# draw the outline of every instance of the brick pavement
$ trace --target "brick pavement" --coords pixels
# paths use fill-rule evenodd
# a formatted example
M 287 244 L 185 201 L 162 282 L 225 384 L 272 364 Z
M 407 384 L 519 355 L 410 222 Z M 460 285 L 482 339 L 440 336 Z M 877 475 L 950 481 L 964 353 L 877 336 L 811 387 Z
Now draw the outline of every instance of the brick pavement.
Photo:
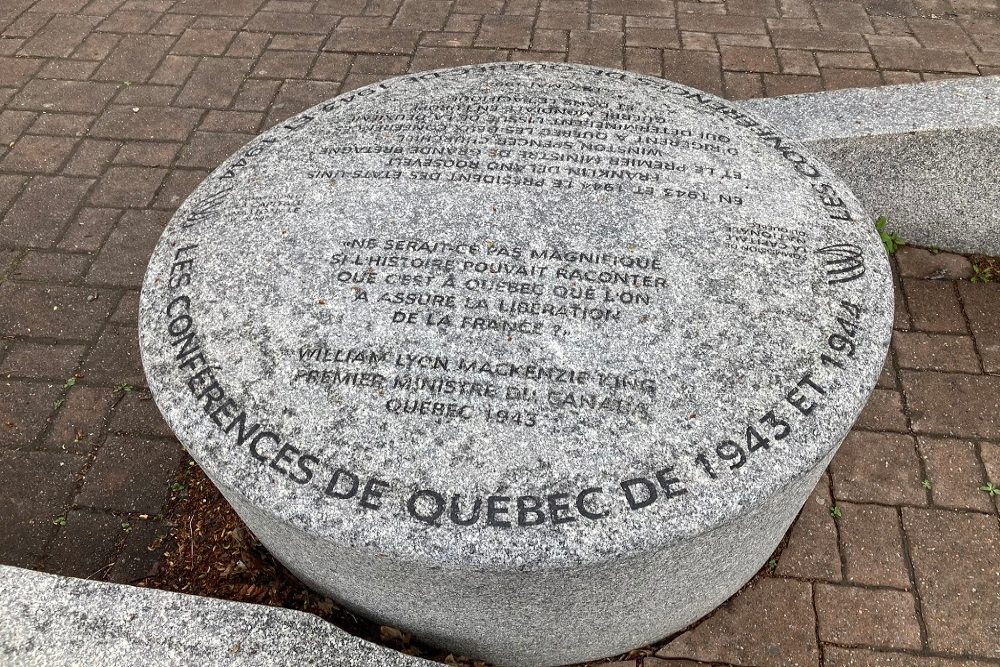
M 1000 73 L 1000 12 L 994 0 L 303 0 L 1 0 L 0 5 L 0 515 L 0 562 L 125 583 L 143 578 L 157 563 L 159 538 L 169 529 L 159 517 L 185 458 L 146 393 L 136 342 L 137 293 L 147 256 L 173 210 L 216 164 L 261 130 L 323 99 L 394 74 L 456 64 L 525 59 L 585 62 L 661 75 L 733 98 Z M 1000 286 L 971 283 L 966 259 L 905 248 L 894 261 L 899 287 L 894 348 L 874 398 L 796 523 L 772 571 L 698 626 L 642 661 L 646 667 L 686 664 L 675 659 L 765 667 L 781 665 L 971 667 L 1000 664 L 1000 541 L 997 500 L 978 490 L 987 480 L 1000 486 Z

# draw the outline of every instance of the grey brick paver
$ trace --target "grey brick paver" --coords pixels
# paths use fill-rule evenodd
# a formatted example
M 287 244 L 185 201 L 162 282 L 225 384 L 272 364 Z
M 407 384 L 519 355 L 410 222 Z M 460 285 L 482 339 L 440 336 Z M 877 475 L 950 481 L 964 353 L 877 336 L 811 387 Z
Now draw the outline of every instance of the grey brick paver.
M 115 560 L 114 555 L 118 540 L 124 536 L 121 519 L 109 513 L 84 510 L 71 510 L 65 517 L 66 522 L 49 548 L 46 560 L 50 565 L 46 568 L 58 574 L 83 578 L 89 578 L 100 572 Z
M 996 664 L 991 661 L 955 658 L 946 658 L 938 656 L 922 656 L 909 653 L 861 648 L 844 648 L 836 646 L 827 646 L 824 652 L 824 667 L 990 667 Z
M 170 140 L 186 140 L 201 116 L 200 110 L 172 107 L 143 107 L 111 106 L 97 120 L 90 133 L 93 137 L 115 139 L 155 140 L 159 141 Z
M 77 505 L 96 509 L 117 510 L 154 515 L 162 510 L 169 492 L 169 485 L 183 457 L 180 446 L 174 441 L 111 435 L 101 448 L 75 501 Z
M 930 281 L 903 279 L 903 288 L 913 313 L 913 326 L 922 331 L 941 333 L 962 334 L 967 333 L 967 326 L 963 317 L 957 295 L 953 283 L 945 281 Z
M 963 440 L 922 437 L 918 439 L 919 449 L 924 460 L 927 477 L 931 486 L 930 493 L 933 505 L 948 508 L 974 510 L 989 513 L 993 509 L 990 497 L 978 489 L 986 481 L 975 443 L 969 440 Z
M 0 335 L 11 336 L 23 336 L 77 340 L 91 340 L 97 334 L 112 309 L 113 298 L 110 293 L 77 286 L 60 286 L 6 281 L 0 285 Z
M 824 475 L 814 491 L 806 501 L 800 514 L 790 530 L 788 542 L 781 554 L 775 572 L 779 575 L 799 578 L 838 581 L 842 580 L 842 564 L 837 544 L 838 536 L 838 528 L 830 512 L 833 501 L 830 495 L 828 475 Z
M 981 369 L 972 337 L 941 334 L 931 334 L 919 332 L 897 332 L 894 337 L 894 347 L 897 353 L 900 367 L 922 370 L 954 371 L 972 373 L 979 373 Z
M 48 379 L 61 382 L 72 376 L 86 348 L 81 344 L 54 344 L 29 341 L 13 341 L 8 350 L 6 356 L 0 366 L 0 375 L 24 377 L 38 379 Z
M 15 449 L 27 446 L 40 436 L 44 430 L 47 418 L 51 411 L 53 405 L 61 393 L 58 384 L 4 379 L 0 381 L 0 448 Z M 12 485 L 21 485 L 19 470 L 22 474 L 31 467 L 31 463 L 11 454 L 0 461 L 0 479 L 3 483 L 4 493 L 8 492 Z M 36 479 L 44 479 L 47 487 L 49 480 L 44 475 L 44 470 L 35 470 Z M 61 474 L 59 479 L 66 479 Z M 5 453 L 0 449 L 0 455 Z
M 926 496 L 921 485 L 922 473 L 915 440 L 911 435 L 854 431 L 846 439 L 830 467 L 835 499 L 863 503 L 870 503 L 921 505 L 926 503 Z
M 190 106 L 196 108 L 226 108 L 231 103 L 252 63 L 249 59 L 226 58 L 214 59 L 209 58 L 201 61 L 178 96 L 176 104 L 183 107 Z
M 48 451 L 65 451 L 82 455 L 88 455 L 96 446 L 100 444 L 105 433 L 105 424 L 110 410 L 116 399 L 113 389 L 104 387 L 77 385 L 64 394 L 63 402 L 51 419 L 50 425 L 39 447 Z
M 1000 285 L 995 283 L 987 284 L 975 284 L 968 282 L 959 284 L 959 294 L 964 306 L 964 311 L 969 320 L 973 332 L 975 336 L 974 340 L 986 371 L 992 373 L 1000 373 L 1000 328 L 997 324 L 1000 320 Z
M 32 79 L 13 97 L 11 108 L 50 112 L 73 112 L 94 113 L 100 110 L 119 90 L 119 84 L 82 81 L 66 81 L 43 79 Z

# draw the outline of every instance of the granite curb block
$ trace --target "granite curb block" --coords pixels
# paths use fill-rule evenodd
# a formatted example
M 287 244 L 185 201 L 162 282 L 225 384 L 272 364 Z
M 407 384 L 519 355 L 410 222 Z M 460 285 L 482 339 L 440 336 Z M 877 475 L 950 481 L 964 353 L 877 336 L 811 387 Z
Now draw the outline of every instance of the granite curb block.
M 803 94 L 741 102 L 748 111 L 772 121 L 774 125 L 818 155 L 848 184 L 870 214 L 887 216 L 890 227 L 909 243 L 967 254 L 1000 255 L 1000 191 L 996 186 L 996 176 L 1000 171 L 1000 76 Z
M 437 664 L 366 642 L 311 614 L 285 609 L 47 574 L 0 564 L 0 665 L 23 667 L 75 667 L 80 665 L 164 667 L 181 666 L 272 667 L 278 665 L 349 667 L 430 667 Z

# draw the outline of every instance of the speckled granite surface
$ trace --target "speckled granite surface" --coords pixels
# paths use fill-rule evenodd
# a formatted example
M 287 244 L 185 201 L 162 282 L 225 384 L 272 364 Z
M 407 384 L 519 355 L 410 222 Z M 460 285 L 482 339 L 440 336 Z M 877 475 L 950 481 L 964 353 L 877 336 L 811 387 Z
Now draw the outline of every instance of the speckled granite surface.
M 995 176 L 1000 170 L 1000 76 L 993 76 L 867 89 L 850 89 L 757 100 L 740 103 L 750 112 L 769 120 L 792 138 L 802 142 L 842 177 L 872 215 L 885 215 L 900 236 L 910 243 L 958 252 L 1000 255 L 1000 197 Z
M 216 170 L 178 211 L 150 261 L 140 309 L 141 348 L 151 390 L 172 429 L 270 549 L 304 580 L 364 613 L 464 653 L 508 664 L 556 664 L 608 655 L 664 636 L 706 613 L 736 590 L 765 561 L 859 412 L 877 379 L 888 344 L 893 299 L 888 266 L 870 220 L 846 188 L 824 165 L 730 103 L 663 80 L 610 70 L 550 64 L 499 64 L 432 72 L 385 81 L 312 108 L 257 139 Z
M 269 667 L 285 665 L 348 667 L 431 667 L 434 663 L 365 642 L 310 614 L 290 610 L 53 575 L 0 565 L 0 664 L 12 667 L 75 667 L 80 665 L 165 667 L 184 666 Z

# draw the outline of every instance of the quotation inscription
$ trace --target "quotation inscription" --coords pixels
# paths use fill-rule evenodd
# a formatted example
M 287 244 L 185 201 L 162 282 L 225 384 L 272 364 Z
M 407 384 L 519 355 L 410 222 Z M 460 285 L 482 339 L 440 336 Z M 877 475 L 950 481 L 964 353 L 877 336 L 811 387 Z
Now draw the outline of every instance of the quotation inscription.
M 757 253 L 803 260 L 807 257 L 807 241 L 805 232 L 778 225 L 751 222 L 741 225 L 730 224 L 725 226 L 727 245 L 741 250 L 748 253 Z
M 333 283 L 350 288 L 350 302 L 356 306 L 365 305 L 391 324 L 463 329 L 473 331 L 489 330 L 507 334 L 560 334 L 568 320 L 615 324 L 639 320 L 669 282 L 662 258 L 649 254 L 531 247 L 488 241 L 484 243 L 370 238 L 342 241 L 342 250 L 329 257 Z
M 446 522 L 459 526 L 485 525 L 500 528 L 527 527 L 607 518 L 613 510 L 638 511 L 686 494 L 694 480 L 681 477 L 676 461 L 648 473 L 624 479 L 612 486 L 594 485 L 571 491 L 525 494 L 494 494 L 481 497 L 467 497 L 432 488 L 397 488 L 392 480 L 344 468 L 284 439 L 276 430 L 252 417 L 224 388 L 223 369 L 206 353 L 187 289 L 196 270 L 198 245 L 186 245 L 175 250 L 168 283 L 174 295 L 166 303 L 164 338 L 178 369 L 184 373 L 183 385 L 206 418 L 240 450 L 298 485 L 318 485 L 330 501 L 347 502 L 358 511 L 382 511 L 394 505 L 416 521 L 436 525 Z M 718 480 L 723 469 L 738 470 L 753 456 L 763 456 L 795 432 L 821 406 L 827 393 L 820 375 L 828 379 L 848 369 L 855 354 L 863 313 L 859 305 L 843 300 L 836 327 L 826 338 L 826 350 L 818 354 L 815 367 L 804 373 L 784 391 L 783 400 L 747 424 L 730 429 L 736 436 L 699 449 L 693 460 L 704 481 Z M 630 384 L 631 388 L 655 396 L 656 384 L 647 380 L 555 367 L 506 365 L 457 359 L 454 366 L 474 376 L 482 374 L 491 379 L 448 384 L 449 391 L 482 395 L 500 395 L 493 379 L 544 380 L 573 387 L 589 383 L 618 387 Z M 448 370 L 453 368 L 451 359 L 422 357 L 369 349 L 318 349 L 307 354 L 325 362 L 367 366 L 388 363 L 403 369 Z M 438 390 L 447 384 L 438 380 Z
M 718 483 L 752 461 L 774 455 L 806 432 L 841 374 L 850 372 L 865 324 L 864 309 L 846 298 L 836 301 L 839 313 L 809 367 L 783 383 L 775 403 L 760 406 L 744 423 L 718 424 L 719 439 L 690 443 L 683 461 L 668 442 L 650 442 L 650 450 L 663 452 L 661 462 L 618 479 L 582 483 L 551 479 L 546 489 L 502 489 L 475 497 L 446 488 L 416 487 L 398 479 L 400 471 L 372 472 L 338 460 L 337 451 L 353 451 L 364 445 L 332 438 L 320 448 L 291 441 L 264 416 L 252 414 L 226 386 L 226 369 L 206 350 L 193 289 L 199 266 L 199 245 L 180 243 L 173 248 L 162 315 L 162 341 L 199 416 L 238 452 L 246 453 L 270 471 L 359 512 L 396 512 L 422 524 L 519 528 L 602 520 L 616 513 L 640 511 L 685 495 L 695 485 Z M 441 101 L 417 101 L 404 113 L 372 111 L 357 115 L 349 133 L 337 134 L 314 154 L 303 175 L 312 182 L 345 179 L 402 180 L 620 193 L 726 207 L 743 207 L 751 174 L 713 166 L 718 156 L 737 158 L 741 151 L 727 133 L 679 128 L 668 108 L 659 113 L 625 103 L 575 99 L 569 91 L 594 92 L 601 76 L 628 76 L 594 70 L 593 88 L 570 82 L 520 94 L 497 87 Z M 399 331 L 489 333 L 526 341 L 643 324 L 671 290 L 671 268 L 658 252 L 636 248 L 608 249 L 552 247 L 463 239 L 349 237 L 330 250 L 324 270 L 332 296 L 314 307 L 345 309 Z M 561 415 L 615 416 L 641 424 L 655 420 L 657 398 L 670 392 L 645 368 L 590 367 L 485 357 L 474 352 L 430 353 L 410 346 L 348 347 L 319 335 L 288 347 L 288 383 L 300 393 L 311 388 L 371 401 L 386 415 L 448 426 L 475 419 L 525 435 Z M 682 87 L 639 78 L 637 85 L 652 86 L 749 130 L 809 182 L 817 202 L 833 221 L 852 221 L 846 204 L 817 168 L 788 143 L 731 105 Z M 726 245 L 747 252 L 803 260 L 809 255 L 805 233 L 779 224 L 735 222 L 722 226 Z M 232 181 L 279 140 L 265 137 L 230 162 L 180 220 L 180 229 L 213 223 L 231 202 Z M 866 273 L 861 248 L 844 242 L 817 249 L 829 285 L 853 282 Z M 301 199 L 278 201 L 250 196 L 238 203 L 242 216 L 251 221 L 300 212 Z M 376 86 L 331 101 L 321 112 L 329 112 L 381 90 Z M 318 117 L 308 113 L 289 120 L 282 128 L 294 134 Z M 716 424 L 712 415 L 691 414 L 686 419 Z M 364 155 L 364 168 L 343 166 Z
M 298 352 L 299 364 L 293 373 L 292 384 L 318 385 L 330 389 L 348 387 L 367 388 L 381 400 L 386 413 L 397 415 L 408 414 L 442 419 L 467 421 L 479 418 L 499 425 L 533 427 L 539 424 L 543 411 L 577 410 L 620 414 L 644 422 L 652 419 L 652 401 L 657 391 L 657 382 L 640 371 L 629 373 L 607 369 L 579 369 L 525 362 L 511 362 L 371 349 L 335 349 L 318 346 L 303 346 Z
M 381 319 L 384 325 L 440 331 L 494 332 L 504 336 L 566 336 L 571 323 L 612 327 L 649 320 L 649 308 L 669 283 L 663 260 L 655 254 L 606 252 L 523 246 L 497 242 L 435 241 L 412 239 L 367 238 L 346 240 L 330 259 L 332 280 L 350 307 L 366 309 L 372 320 Z M 577 369 L 546 366 L 522 360 L 512 362 L 394 350 L 341 349 L 324 340 L 301 345 L 292 382 L 329 388 L 361 387 L 380 397 L 386 412 L 466 421 L 480 419 L 500 425 L 532 427 L 538 425 L 544 412 L 576 410 L 614 413 L 645 422 L 652 421 L 652 402 L 657 390 L 656 381 L 645 373 L 606 369 Z

